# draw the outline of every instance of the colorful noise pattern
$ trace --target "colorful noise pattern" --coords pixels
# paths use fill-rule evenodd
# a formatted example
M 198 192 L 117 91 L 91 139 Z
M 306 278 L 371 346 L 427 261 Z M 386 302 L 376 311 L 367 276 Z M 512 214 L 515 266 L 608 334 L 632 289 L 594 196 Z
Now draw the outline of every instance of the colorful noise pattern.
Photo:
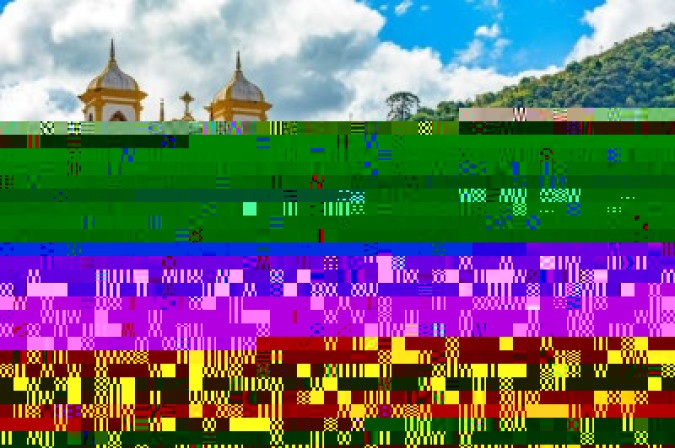
M 0 443 L 7 445 L 140 447 L 179 446 L 287 446 L 306 447 L 361 446 L 542 446 L 638 445 L 665 446 L 675 439 L 672 423 L 675 416 L 675 338 L 259 338 L 257 351 L 0 351 Z
M 19 350 L 255 350 L 255 337 L 338 337 L 555 336 L 584 337 L 675 336 L 675 271 L 669 265 L 671 256 L 632 255 L 626 246 L 620 255 L 538 255 L 534 248 L 525 256 L 478 256 L 266 257 L 4 257 L 4 269 L 0 271 L 0 341 L 2 349 Z
M 34 122 L 0 122 L 0 134 L 17 134 L 35 136 L 29 147 L 39 146 L 39 135 L 91 135 L 95 134 L 110 135 L 151 135 L 164 132 L 174 135 L 306 135 L 363 134 L 365 130 L 376 126 L 382 134 L 423 135 L 473 133 L 479 127 L 484 133 L 495 126 L 491 123 L 504 123 L 501 130 L 512 128 L 513 123 L 557 124 L 554 126 L 545 126 L 541 129 L 563 131 L 567 134 L 576 134 L 569 131 L 577 128 L 594 129 L 592 125 L 582 123 L 665 123 L 675 121 L 675 108 L 651 109 L 583 109 L 493 108 L 472 108 L 459 110 L 459 122 L 430 121 L 416 122 L 306 122 L 288 121 L 244 122 L 240 121 L 224 122 L 100 122 L 77 121 L 57 122 L 52 121 Z M 641 126 L 610 127 L 612 133 L 643 133 Z M 659 133 L 664 131 L 672 133 L 672 126 L 655 125 L 651 131 Z M 595 128 L 607 129 L 607 125 L 601 125 Z
M 62 317 L 67 328 L 73 316 L 58 314 L 73 307 L 57 300 L 87 300 L 93 313 L 105 314 L 104 321 L 87 322 L 81 332 L 105 330 L 102 338 L 114 341 L 133 330 L 107 321 L 127 312 L 125 299 L 159 296 L 172 307 L 182 299 L 200 296 L 179 289 L 190 285 L 177 280 L 174 291 L 154 291 L 148 267 L 137 267 L 145 281 L 109 282 L 118 272 L 112 267 L 96 269 L 96 281 L 80 280 L 78 268 L 64 279 L 30 282 L 28 277 L 53 275 L 48 269 L 23 275 L 16 266 L 0 290 L 3 312 L 2 343 L 16 342 L 47 351 L 0 351 L 0 444 L 16 446 L 107 446 L 111 447 L 214 446 L 407 446 L 667 446 L 675 441 L 675 431 L 671 430 L 675 385 L 675 341 L 671 338 L 632 338 L 484 337 L 487 329 L 466 316 L 463 330 L 417 318 L 414 303 L 395 328 L 379 327 L 364 334 L 396 336 L 411 333 L 414 337 L 334 337 L 328 325 L 311 338 L 264 338 L 256 327 L 246 347 L 230 347 L 231 351 L 160 350 L 93 351 L 103 345 L 96 337 L 91 347 L 81 346 L 85 336 L 73 336 L 75 345 L 89 350 L 52 351 L 43 332 Z M 566 260 L 564 268 L 524 267 L 503 283 L 488 281 L 487 260 L 475 260 L 477 268 L 451 266 L 414 268 L 414 257 L 403 267 L 388 269 L 398 290 L 389 294 L 423 301 L 429 295 L 437 321 L 448 308 L 437 297 L 472 300 L 470 312 L 478 314 L 510 301 L 499 288 L 492 303 L 481 293 L 499 284 L 539 299 L 511 300 L 512 310 L 500 308 L 501 329 L 492 317 L 489 330 L 501 335 L 598 335 L 667 335 L 672 325 L 672 269 L 665 265 L 654 268 L 655 257 L 623 256 L 610 258 L 603 267 Z M 405 135 L 522 133 L 527 129 L 551 129 L 564 134 L 626 134 L 673 133 L 672 124 L 619 126 L 596 121 L 672 121 L 673 109 L 540 109 L 460 110 L 460 124 L 431 122 L 399 124 L 382 123 L 380 132 Z M 43 122 L 0 124 L 0 134 L 18 132 L 35 136 L 19 143 L 34 148 L 44 142 L 37 135 L 128 134 L 131 130 L 154 135 L 165 127 L 174 135 L 205 134 L 325 134 L 366 132 L 374 123 L 281 123 L 108 124 Z M 283 300 L 321 295 L 330 302 L 333 298 L 314 268 L 297 272 L 269 268 L 264 284 L 281 284 Z M 566 328 L 542 327 L 537 319 L 550 315 L 558 302 L 566 318 L 556 319 Z M 456 278 L 457 291 L 428 289 L 441 274 Z M 247 269 L 235 267 L 242 280 L 225 283 L 236 291 L 264 280 L 244 281 Z M 581 333 L 570 333 L 576 319 L 605 323 Z M 204 301 L 192 300 L 190 310 L 209 311 L 217 292 Z M 28 289 L 37 296 L 49 293 L 43 302 L 57 307 L 35 310 Z M 499 124 L 488 121 L 561 122 L 553 126 Z M 517 331 L 510 312 L 527 312 L 527 323 Z M 369 270 L 364 266 L 341 271 L 364 281 Z M 425 331 L 433 327 L 436 333 L 473 337 L 427 338 Z M 97 300 L 89 301 L 91 286 L 107 288 Z M 334 318 L 330 305 L 313 310 Z M 354 303 L 367 295 L 347 291 Z M 21 312 L 30 322 L 9 322 Z M 270 325 L 267 332 L 283 333 L 285 327 Z M 141 285 L 136 297 L 122 289 Z M 152 322 L 154 333 L 163 333 L 162 323 Z M 247 296 L 249 302 L 259 300 L 260 292 Z M 246 317 L 259 324 L 261 314 Z M 379 285 L 380 278 L 360 283 Z M 52 257 L 42 257 L 40 262 L 54 263 Z M 500 277 L 509 269 L 497 265 Z

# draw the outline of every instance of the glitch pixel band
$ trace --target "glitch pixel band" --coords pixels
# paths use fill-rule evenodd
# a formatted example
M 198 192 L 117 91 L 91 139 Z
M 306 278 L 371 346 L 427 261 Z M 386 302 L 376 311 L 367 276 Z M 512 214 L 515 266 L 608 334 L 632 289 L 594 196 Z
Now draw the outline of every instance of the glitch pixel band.
M 0 122 L 0 193 L 3 233 L 0 249 L 0 445 L 52 447 L 270 447 L 671 446 L 675 441 L 675 169 L 675 112 L 670 109 L 473 109 L 460 110 L 458 122 L 244 122 L 240 121 L 102 122 Z

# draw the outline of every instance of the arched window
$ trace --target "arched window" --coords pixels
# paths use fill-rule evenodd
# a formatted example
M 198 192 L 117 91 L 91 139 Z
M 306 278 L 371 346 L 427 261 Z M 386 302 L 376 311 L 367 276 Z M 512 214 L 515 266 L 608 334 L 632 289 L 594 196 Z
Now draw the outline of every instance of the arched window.
M 91 113 L 89 113 L 88 117 L 88 121 L 94 121 L 93 118 L 93 114 Z
M 126 117 L 119 111 L 118 111 L 114 113 L 111 118 L 110 121 L 127 121 Z

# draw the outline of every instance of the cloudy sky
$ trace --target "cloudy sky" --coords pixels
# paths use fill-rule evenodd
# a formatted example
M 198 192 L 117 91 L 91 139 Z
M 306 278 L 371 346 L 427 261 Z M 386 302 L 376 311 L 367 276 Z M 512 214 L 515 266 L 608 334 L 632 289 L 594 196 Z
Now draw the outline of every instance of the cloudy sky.
M 156 120 L 160 98 L 165 98 L 167 119 L 182 116 L 182 103 L 177 99 L 187 89 L 196 99 L 192 109 L 196 120 L 208 119 L 203 108 L 228 81 L 234 68 L 236 49 L 241 49 L 244 75 L 261 87 L 273 106 L 268 117 L 273 120 L 345 120 L 352 119 L 385 120 L 387 95 L 403 89 L 418 94 L 423 105 L 433 106 L 445 99 L 461 100 L 517 82 L 520 77 L 556 71 L 571 60 L 594 54 L 650 27 L 658 28 L 675 18 L 675 0 L 398 0 L 391 2 L 376 0 L 95 0 L 0 0 L 0 120 L 82 120 L 81 106 L 77 97 L 106 64 L 111 36 L 115 39 L 117 60 L 122 70 L 133 76 L 147 94 L 141 119 Z

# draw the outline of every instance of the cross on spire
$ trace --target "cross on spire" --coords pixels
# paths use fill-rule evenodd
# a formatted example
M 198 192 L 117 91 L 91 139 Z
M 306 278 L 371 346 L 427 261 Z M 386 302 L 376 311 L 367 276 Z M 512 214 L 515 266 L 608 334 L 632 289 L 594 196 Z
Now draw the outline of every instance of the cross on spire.
M 114 45 L 114 41 L 111 37 L 110 55 L 110 59 L 113 60 L 115 59 L 115 52 Z
M 236 69 L 237 71 L 241 71 L 241 64 L 240 57 L 240 53 L 241 52 L 237 51 L 236 64 Z
M 185 104 L 185 115 L 187 116 L 190 114 L 189 109 L 189 103 L 194 101 L 194 99 L 187 91 L 183 94 L 184 95 L 178 99 L 182 100 Z

